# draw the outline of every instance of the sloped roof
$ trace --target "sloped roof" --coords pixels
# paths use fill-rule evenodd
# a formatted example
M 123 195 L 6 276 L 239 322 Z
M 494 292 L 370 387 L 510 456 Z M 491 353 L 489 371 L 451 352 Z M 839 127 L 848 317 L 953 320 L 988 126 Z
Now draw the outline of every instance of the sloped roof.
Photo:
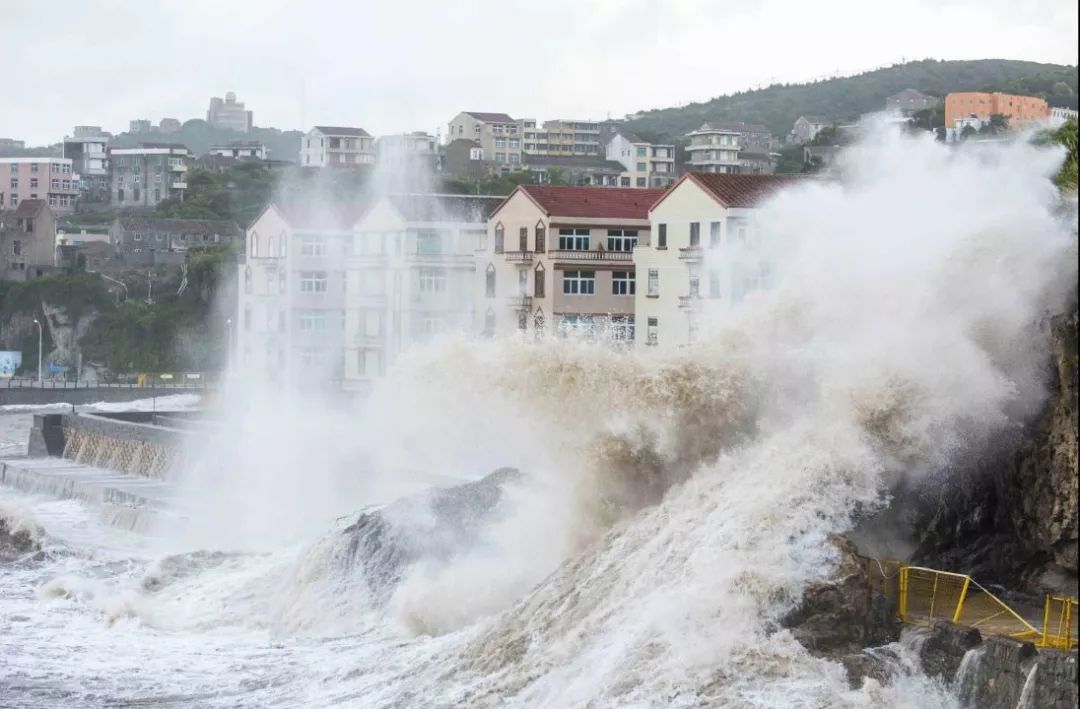
M 735 207 L 740 208 L 753 207 L 782 189 L 799 184 L 808 177 L 796 174 L 770 175 L 756 175 L 689 172 L 667 191 L 668 195 L 685 180 L 692 180 L 704 190 L 726 207 Z M 653 210 L 662 201 L 662 197 L 651 206 Z
M 455 222 L 484 223 L 505 198 L 501 196 L 456 195 L 444 194 L 391 194 L 386 197 L 407 222 L 440 222 L 444 221 Z
M 521 185 L 514 191 L 522 191 L 550 216 L 560 217 L 629 219 L 648 220 L 648 210 L 666 191 L 659 189 L 556 186 L 551 185 Z
M 317 203 L 306 201 L 302 203 L 274 203 L 267 206 L 276 208 L 291 228 L 312 229 L 351 230 L 370 205 L 368 201 L 357 200 L 352 202 L 332 203 L 327 202 Z
M 218 235 L 240 235 L 240 228 L 235 222 L 227 220 L 185 219 L 157 219 L 134 217 L 121 217 L 117 220 L 124 231 L 149 232 L 157 232 L 173 234 Z
M 697 131 L 725 131 L 745 133 L 770 133 L 769 129 L 765 126 L 761 124 L 749 124 L 740 121 L 736 122 L 729 122 L 711 121 L 703 124 Z
M 42 208 L 47 206 L 46 201 L 41 199 L 26 199 L 19 202 L 14 212 L 15 218 L 21 218 L 34 217 Z
M 314 128 L 327 135 L 340 136 L 370 137 L 370 134 L 362 128 L 334 126 L 314 126 Z
M 517 120 L 504 113 L 488 112 L 465 111 L 466 114 L 480 121 L 489 122 L 512 123 Z
M 887 98 L 892 99 L 909 98 L 928 99 L 934 99 L 935 97 L 921 92 L 913 88 L 907 88 Z
M 815 124 L 829 124 L 830 120 L 826 118 L 821 116 L 804 115 L 799 117 L 805 120 L 810 123 Z

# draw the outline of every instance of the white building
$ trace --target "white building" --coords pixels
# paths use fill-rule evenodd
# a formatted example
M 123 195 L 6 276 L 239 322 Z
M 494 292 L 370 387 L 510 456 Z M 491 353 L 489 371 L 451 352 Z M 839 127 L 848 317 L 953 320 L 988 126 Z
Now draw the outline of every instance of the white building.
M 1052 125 L 1059 126 L 1069 120 L 1077 120 L 1079 114 L 1077 110 L 1067 108 L 1051 107 L 1050 112 L 1050 122 Z
M 379 137 L 375 144 L 377 164 L 382 168 L 399 171 L 417 169 L 436 170 L 438 162 L 438 141 L 436 137 L 422 131 L 391 135 Z
M 704 315 L 741 300 L 746 294 L 768 285 L 771 277 L 771 265 L 760 245 L 760 237 L 753 220 L 755 207 L 777 191 L 807 178 L 791 175 L 736 175 L 705 173 L 687 173 L 650 208 L 651 240 L 638 240 L 633 256 L 640 284 L 636 290 L 635 311 L 639 344 L 670 346 L 683 345 L 694 341 Z
M 211 97 L 207 114 L 207 122 L 215 127 L 228 129 L 243 133 L 250 131 L 253 124 L 253 113 L 245 109 L 245 103 L 237 101 L 235 93 L 230 91 L 226 93 L 224 100 L 220 97 Z
M 652 144 L 631 132 L 620 130 L 609 141 L 606 148 L 606 159 L 622 163 L 628 174 L 622 177 L 620 186 L 629 187 L 641 187 L 664 188 L 673 184 L 676 178 L 675 157 L 675 145 Z
M 734 127 L 714 126 L 706 123 L 698 129 L 687 134 L 689 141 L 687 149 L 689 155 L 688 166 L 694 171 L 717 173 L 738 173 L 740 164 L 739 156 L 741 132 Z
M 375 160 L 374 138 L 362 128 L 334 126 L 314 126 L 301 141 L 300 166 L 309 167 L 356 168 L 362 165 L 374 164 Z
M 393 363 L 399 354 L 410 346 L 447 332 L 468 330 L 473 318 L 473 288 L 477 248 L 483 243 L 488 215 L 505 199 L 500 197 L 428 194 L 399 194 L 380 197 L 355 225 L 347 263 L 344 356 L 344 385 L 347 390 L 363 391 Z
M 238 312 L 236 322 L 237 364 L 271 380 L 315 383 L 340 382 L 343 374 L 345 291 L 345 257 L 351 247 L 354 226 L 363 210 L 361 205 L 340 206 L 310 205 L 298 208 L 272 203 L 263 210 L 246 231 L 245 259 L 239 266 Z
M 245 142 L 237 141 L 222 145 L 214 145 L 210 147 L 209 154 L 217 156 L 228 157 L 240 159 L 243 158 L 267 160 L 267 149 L 265 145 L 257 141 Z

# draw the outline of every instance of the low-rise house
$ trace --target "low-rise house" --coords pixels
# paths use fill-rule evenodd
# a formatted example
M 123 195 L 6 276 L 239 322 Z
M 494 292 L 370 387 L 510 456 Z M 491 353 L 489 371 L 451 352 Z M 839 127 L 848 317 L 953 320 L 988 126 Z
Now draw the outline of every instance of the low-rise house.
M 446 144 L 443 150 L 443 156 L 442 165 L 444 174 L 472 178 L 479 178 L 488 174 L 489 165 L 484 156 L 484 151 L 479 142 L 471 139 L 455 139 Z
M 634 339 L 636 277 L 632 253 L 639 240 L 649 240 L 648 208 L 665 193 L 659 189 L 575 187 L 544 185 L 520 185 L 498 206 L 488 220 L 486 238 L 478 253 L 476 296 L 476 330 L 488 335 L 521 332 L 532 336 L 579 331 L 589 334 L 600 332 L 616 340 L 630 341 Z
M 362 128 L 339 126 L 314 126 L 301 141 L 300 165 L 304 167 L 323 167 L 345 169 L 353 169 L 365 165 L 373 165 L 375 161 L 374 138 Z
M 885 105 L 886 110 L 892 112 L 899 112 L 907 117 L 916 112 L 933 108 L 941 103 L 941 98 L 928 95 L 911 88 L 909 88 L 886 98 Z
M 463 139 L 476 141 L 483 152 L 484 158 L 489 162 L 491 170 L 498 173 L 507 174 L 520 169 L 523 161 L 523 120 L 515 119 L 505 113 L 491 112 L 465 111 L 456 115 L 448 124 L 447 142 Z M 531 122 L 535 130 L 535 120 Z
M 181 201 L 187 188 L 186 176 L 192 159 L 189 151 L 184 145 L 159 143 L 143 143 L 136 147 L 108 149 L 111 200 L 114 207 L 133 207 L 152 208 L 165 199 L 175 199 Z
M 0 210 L 0 279 L 22 281 L 42 276 L 55 270 L 54 248 L 55 244 L 56 219 L 47 202 L 41 199 L 27 199 L 20 202 L 14 209 Z
M 525 156 L 526 164 L 521 167 L 531 173 L 534 182 L 541 184 L 565 184 L 579 186 L 629 186 L 630 179 L 621 163 L 601 157 L 585 156 L 537 156 Z
M 618 186 L 664 188 L 673 184 L 676 178 L 675 155 L 675 145 L 653 144 L 633 133 L 620 128 L 606 145 L 606 158 L 621 163 L 626 173 Z
M 183 219 L 162 219 L 135 217 L 117 217 L 110 226 L 110 243 L 131 267 L 140 267 L 150 265 L 177 265 L 185 261 L 184 253 L 190 248 L 235 242 L 242 238 L 242 232 L 235 222 L 223 220 Z
M 484 242 L 489 214 L 503 201 L 504 197 L 430 194 L 390 194 L 377 199 L 356 223 L 346 258 L 344 388 L 362 392 L 410 346 L 450 331 L 468 332 L 473 321 L 476 250 Z M 323 326 L 319 314 L 300 315 L 301 326 Z
M 828 119 L 818 116 L 800 116 L 794 123 L 790 136 L 791 142 L 799 144 L 804 144 L 812 141 L 820 131 L 832 124 Z
M 639 239 L 632 255 L 642 283 L 636 292 L 635 309 L 638 327 L 643 329 L 638 338 L 638 344 L 675 346 L 695 341 L 703 317 L 711 311 L 737 303 L 748 294 L 769 284 L 771 280 L 771 264 L 759 247 L 761 238 L 753 218 L 755 207 L 779 190 L 807 178 L 790 175 L 735 175 L 691 172 L 684 176 L 652 205 L 649 214 L 651 239 Z
M 266 160 L 268 155 L 266 146 L 259 142 L 255 141 L 235 141 L 225 144 L 211 146 L 209 150 L 210 155 L 225 157 L 230 157 L 236 159 L 249 159 Z

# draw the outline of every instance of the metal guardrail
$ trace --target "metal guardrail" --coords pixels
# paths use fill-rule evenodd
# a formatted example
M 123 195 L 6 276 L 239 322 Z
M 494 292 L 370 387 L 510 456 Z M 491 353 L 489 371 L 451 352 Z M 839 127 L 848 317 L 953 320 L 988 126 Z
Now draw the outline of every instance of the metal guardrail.
M 203 377 L 190 379 L 185 377 L 172 380 L 165 380 L 149 377 L 145 379 L 120 382 L 111 382 L 96 380 L 78 381 L 56 380 L 44 380 L 39 383 L 36 378 L 12 378 L 0 379 L 0 389 L 80 390 L 91 389 L 157 389 L 196 390 L 212 388 L 215 384 Z

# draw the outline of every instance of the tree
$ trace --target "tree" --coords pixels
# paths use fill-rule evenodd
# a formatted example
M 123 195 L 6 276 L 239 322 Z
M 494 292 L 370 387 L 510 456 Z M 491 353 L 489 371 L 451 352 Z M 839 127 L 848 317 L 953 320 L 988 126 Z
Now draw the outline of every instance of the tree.
M 961 132 L 961 139 L 965 140 L 972 136 L 977 134 L 978 132 L 972 125 L 968 124 L 969 125 L 965 125 Z
M 1002 114 L 991 114 L 988 122 L 983 124 L 979 131 L 980 134 L 997 135 L 1008 132 L 1008 117 Z

